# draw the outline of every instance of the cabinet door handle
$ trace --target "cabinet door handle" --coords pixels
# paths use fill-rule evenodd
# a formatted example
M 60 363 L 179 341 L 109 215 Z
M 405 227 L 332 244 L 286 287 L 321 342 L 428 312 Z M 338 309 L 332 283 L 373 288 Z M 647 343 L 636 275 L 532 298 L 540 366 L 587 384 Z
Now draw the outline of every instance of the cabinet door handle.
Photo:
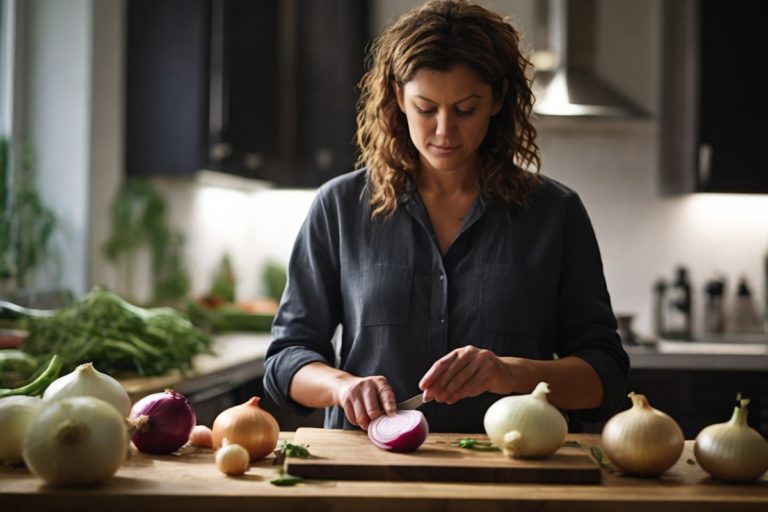
M 211 4 L 211 17 L 209 77 L 209 134 L 212 141 L 220 141 L 225 138 L 228 131 L 228 113 L 229 109 L 228 100 L 229 63 L 228 61 L 226 23 L 225 17 L 227 16 L 226 7 L 224 0 L 214 0 Z
M 698 172 L 698 177 L 699 185 L 704 186 L 708 185 L 711 173 L 711 166 L 713 149 L 710 144 L 705 143 L 699 145 Z

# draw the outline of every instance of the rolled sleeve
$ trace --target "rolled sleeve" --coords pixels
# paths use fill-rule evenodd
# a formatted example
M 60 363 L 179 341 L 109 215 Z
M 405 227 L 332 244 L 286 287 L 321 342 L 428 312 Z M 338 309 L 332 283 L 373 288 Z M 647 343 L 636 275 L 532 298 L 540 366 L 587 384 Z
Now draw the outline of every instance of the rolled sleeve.
M 565 226 L 565 246 L 558 301 L 558 344 L 557 353 L 559 357 L 576 356 L 586 361 L 595 370 L 602 382 L 604 399 L 600 407 L 588 410 L 578 411 L 578 416 L 585 421 L 601 421 L 617 411 L 625 400 L 629 367 L 629 359 L 621 344 L 603 272 L 602 262 L 596 237 L 585 208 L 577 195 L 573 194 L 570 199 Z
M 320 361 L 332 366 L 334 362 L 334 351 L 331 341 L 336 328 L 341 321 L 341 301 L 339 284 L 338 237 L 337 225 L 333 209 L 325 207 L 325 188 L 320 188 L 296 239 L 289 262 L 287 284 L 272 327 L 272 340 L 266 354 L 264 384 L 267 395 L 279 405 L 302 414 L 310 414 L 313 410 L 292 400 L 289 395 L 291 382 L 298 369 L 312 362 Z

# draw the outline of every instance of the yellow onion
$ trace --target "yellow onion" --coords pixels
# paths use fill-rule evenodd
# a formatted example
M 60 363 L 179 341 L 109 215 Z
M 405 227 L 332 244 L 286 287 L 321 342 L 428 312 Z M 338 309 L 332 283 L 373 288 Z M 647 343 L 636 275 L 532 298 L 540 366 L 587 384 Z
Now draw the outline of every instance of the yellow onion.
M 545 457 L 557 451 L 563 443 L 567 434 L 567 423 L 561 413 L 549 403 L 546 397 L 550 390 L 546 382 L 540 382 L 530 395 L 507 396 L 498 400 L 488 408 L 484 417 L 484 427 L 491 441 L 508 456 L 514 458 L 528 458 Z
M 212 441 L 214 450 L 220 448 L 225 437 L 231 443 L 242 446 L 248 451 L 251 461 L 259 460 L 273 452 L 277 444 L 279 432 L 279 427 L 274 417 L 259 406 L 260 397 L 253 397 L 245 403 L 229 408 L 219 414 L 214 421 L 212 429 Z
M 656 476 L 663 473 L 678 461 L 684 446 L 684 435 L 678 424 L 670 416 L 650 406 L 645 396 L 641 394 L 629 393 L 633 406 L 629 409 L 613 416 L 605 425 L 602 432 L 602 444 L 605 454 L 614 465 L 626 473 L 648 476 Z
M 735 407 L 731 418 L 728 422 L 711 425 L 703 429 L 696 438 L 694 445 L 694 454 L 697 461 L 704 470 L 713 477 L 725 481 L 748 481 L 757 479 L 768 470 L 768 443 L 762 435 L 747 425 L 748 399 L 739 399 L 739 405 Z

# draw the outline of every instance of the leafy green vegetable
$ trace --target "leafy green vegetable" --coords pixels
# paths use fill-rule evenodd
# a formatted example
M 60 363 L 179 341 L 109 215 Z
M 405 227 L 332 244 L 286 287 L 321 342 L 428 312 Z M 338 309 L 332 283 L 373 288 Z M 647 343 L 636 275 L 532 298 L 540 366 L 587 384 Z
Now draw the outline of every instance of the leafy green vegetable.
M 118 265 L 122 272 L 123 285 L 129 297 L 133 296 L 133 285 L 137 253 L 141 247 L 147 246 L 151 255 L 153 286 L 153 300 L 157 303 L 177 302 L 184 298 L 189 290 L 189 279 L 183 264 L 182 253 L 184 238 L 182 234 L 169 226 L 166 217 L 167 204 L 162 196 L 156 191 L 148 180 L 137 178 L 129 179 L 112 204 L 111 215 L 112 235 L 102 248 L 108 260 Z
M 92 362 L 98 370 L 111 375 L 137 374 L 143 376 L 163 375 L 172 370 L 191 370 L 193 358 L 200 353 L 211 353 L 211 338 L 195 326 L 178 311 L 172 308 L 160 308 L 146 309 L 130 304 L 114 293 L 96 287 L 76 303 L 58 310 L 55 315 L 45 318 L 29 318 L 29 335 L 21 347 L 23 351 L 36 356 L 48 356 L 55 353 L 62 357 L 63 371 L 70 372 L 83 362 Z
M 273 299 L 279 303 L 281 299 L 283 292 L 287 282 L 287 274 L 284 266 L 276 262 L 270 261 L 264 265 L 262 273 L 262 278 L 266 291 L 266 296 Z
M 23 288 L 29 285 L 35 270 L 53 256 L 49 243 L 58 223 L 56 216 L 44 203 L 37 189 L 34 173 L 34 153 L 30 144 L 24 144 L 17 174 L 12 177 L 10 162 L 13 145 L 9 139 L 4 138 L 0 140 L 0 279 L 14 279 L 17 288 Z
M 54 354 L 50 360 L 47 366 L 39 376 L 27 384 L 21 387 L 13 389 L 0 389 L 0 398 L 8 396 L 19 395 L 37 396 L 42 394 L 45 390 L 60 374 L 62 365 L 59 356 Z
M 501 450 L 489 441 L 483 441 L 472 438 L 463 438 L 458 441 L 452 444 L 461 448 L 482 451 L 499 451 Z
M 4 349 L 0 351 L 0 387 L 9 388 L 14 388 L 19 386 L 28 381 L 33 375 L 37 369 L 38 365 L 37 358 L 16 349 Z

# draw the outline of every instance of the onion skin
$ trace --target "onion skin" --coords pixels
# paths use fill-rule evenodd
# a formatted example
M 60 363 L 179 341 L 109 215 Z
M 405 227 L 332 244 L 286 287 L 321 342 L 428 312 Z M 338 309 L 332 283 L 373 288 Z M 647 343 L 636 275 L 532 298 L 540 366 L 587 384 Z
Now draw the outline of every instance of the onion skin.
M 219 449 L 222 445 L 225 438 L 231 443 L 240 445 L 246 449 L 250 456 L 250 462 L 262 459 L 273 452 L 277 444 L 279 433 L 279 425 L 273 416 L 259 406 L 260 397 L 252 397 L 246 403 L 229 408 L 219 414 L 214 421 L 212 429 L 212 440 L 214 449 Z
M 145 453 L 158 454 L 168 454 L 175 451 L 188 442 L 192 430 L 196 422 L 196 418 L 193 407 L 183 395 L 173 390 L 165 390 L 164 392 L 148 395 L 136 402 L 131 410 L 129 421 L 137 430 L 132 434 L 131 439 L 138 450 Z
M 427 421 L 422 412 L 417 410 L 398 410 L 395 416 L 382 415 L 373 420 L 368 427 L 368 437 L 374 445 L 381 449 L 401 453 L 412 452 L 418 449 L 428 437 L 429 430 Z
M 562 445 L 567 435 L 568 429 L 567 422 L 561 413 L 547 401 L 546 395 L 550 392 L 547 382 L 540 382 L 531 394 L 502 397 L 489 407 L 484 416 L 484 428 L 491 441 L 507 455 L 512 458 L 543 458 L 555 453 Z
M 248 451 L 240 445 L 230 443 L 225 440 L 224 445 L 216 451 L 215 462 L 218 469 L 223 473 L 229 476 L 235 476 L 244 474 L 249 468 L 249 461 L 250 457 Z
M 190 444 L 197 447 L 204 448 L 212 448 L 212 432 L 210 428 L 204 425 L 196 425 L 192 430 L 190 434 L 189 440 Z
M 0 464 L 18 465 L 23 463 L 22 450 L 22 444 L 24 435 L 34 419 L 42 403 L 40 398 L 28 396 L 7 396 L 0 399 L 0 437 Z
M 111 477 L 125 460 L 128 450 L 128 435 L 125 420 L 111 404 L 92 396 L 79 396 L 44 402 L 24 437 L 22 454 L 25 462 L 30 471 L 50 484 L 59 485 L 95 485 Z
M 701 467 L 714 478 L 725 481 L 736 482 L 743 482 L 755 480 L 763 475 L 768 469 L 768 442 L 756 431 L 747 425 L 747 411 L 748 399 L 741 399 L 739 405 L 735 407 L 732 417 L 728 422 L 711 425 L 705 428 L 697 435 L 694 445 L 694 456 Z
M 117 380 L 110 376 L 97 370 L 92 363 L 88 362 L 80 365 L 72 372 L 57 379 L 48 386 L 43 395 L 45 401 L 75 396 L 93 396 L 109 403 L 125 418 L 129 415 L 131 408 L 131 401 L 127 392 Z
M 614 415 L 605 425 L 602 432 L 602 444 L 604 453 L 613 464 L 625 473 L 643 476 L 658 476 L 665 472 L 677 462 L 684 448 L 684 435 L 678 424 L 670 416 L 650 406 L 645 396 L 640 394 L 629 393 L 633 406 L 629 409 Z

